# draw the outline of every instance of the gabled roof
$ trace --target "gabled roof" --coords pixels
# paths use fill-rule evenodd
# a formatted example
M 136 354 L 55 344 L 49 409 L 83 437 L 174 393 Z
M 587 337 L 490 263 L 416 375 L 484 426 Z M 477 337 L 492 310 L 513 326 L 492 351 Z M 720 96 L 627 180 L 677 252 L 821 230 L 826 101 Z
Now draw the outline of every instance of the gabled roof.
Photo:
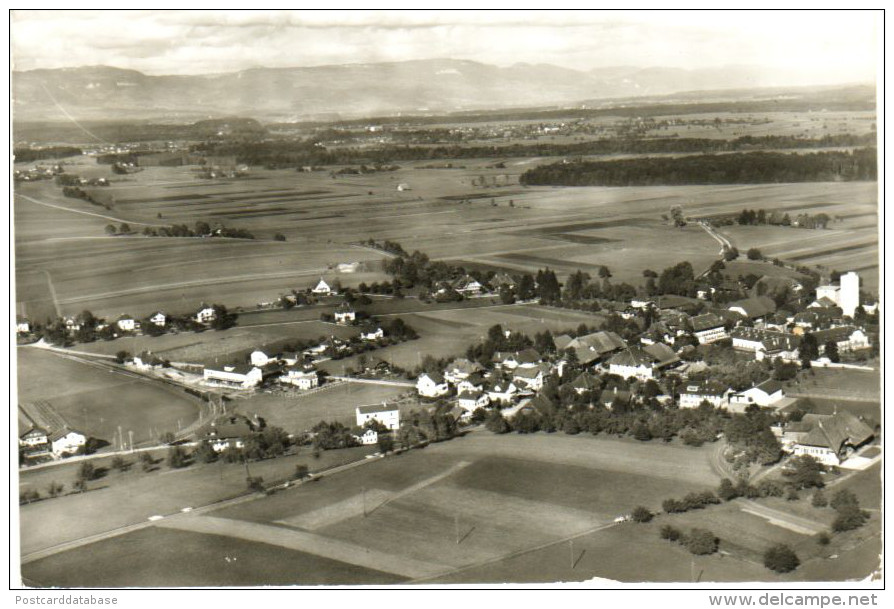
M 329 290 L 331 289 L 329 285 L 324 281 L 322 277 L 321 277 L 319 282 L 314 289 L 315 290 Z
M 542 412 L 550 412 L 556 409 L 556 404 L 543 393 L 540 393 L 531 399 L 528 405 Z
M 776 308 L 775 302 L 770 298 L 766 296 L 758 296 L 729 303 L 728 309 L 738 308 L 742 309 L 749 318 L 754 319 L 768 315 L 775 312 Z
M 61 439 L 71 434 L 75 434 L 83 436 L 84 434 L 68 428 L 64 427 L 55 431 L 47 435 L 48 441 L 52 443 Z
M 398 412 L 399 409 L 396 407 L 391 407 L 383 405 L 368 405 L 366 406 L 358 406 L 357 411 L 361 414 L 368 414 L 387 413 Z
M 207 435 L 216 439 L 222 439 L 243 438 L 250 435 L 254 431 L 254 427 L 246 417 L 237 415 L 223 417 L 217 420 L 208 431 Z
M 529 363 L 534 364 L 540 362 L 542 358 L 541 354 L 533 348 L 527 348 L 515 354 L 515 360 L 520 363 Z
M 343 302 L 336 308 L 335 313 L 354 313 L 355 311 L 347 302 Z
M 725 395 L 729 389 L 726 385 L 714 380 L 708 380 L 700 383 L 689 383 L 680 390 L 681 394 L 704 396 L 710 396 L 721 397 Z
M 519 367 L 514 370 L 513 375 L 515 377 L 519 377 L 529 379 L 534 379 L 539 375 L 543 374 L 542 368 L 537 367 Z
M 653 358 L 659 365 L 667 365 L 673 363 L 678 362 L 680 359 L 673 349 L 663 343 L 654 343 L 654 344 L 643 347 L 643 351 Z
M 694 332 L 698 332 L 717 328 L 722 326 L 725 324 L 725 320 L 713 313 L 708 313 L 691 318 L 690 322 Z
M 463 400 L 472 400 L 476 401 L 482 397 L 482 392 L 474 392 L 464 391 L 458 395 L 458 399 Z
M 482 370 L 483 368 L 480 364 L 471 361 L 465 358 L 457 358 L 447 366 L 447 371 L 454 371 L 465 374 L 470 374 Z
M 610 390 L 606 389 L 601 392 L 600 397 L 600 402 L 607 404 L 611 404 L 615 399 L 619 399 L 625 402 L 629 402 L 631 398 L 631 392 L 626 390 L 618 390 L 614 389 Z
M 823 345 L 826 343 L 831 341 L 840 342 L 848 340 L 853 333 L 857 331 L 857 328 L 853 326 L 841 326 L 824 330 L 817 330 L 812 333 L 819 345 Z
M 426 376 L 439 385 L 445 383 L 445 378 L 441 373 L 437 372 L 424 372 L 419 375 L 419 378 Z
M 872 429 L 863 421 L 848 411 L 842 411 L 832 415 L 819 415 L 811 414 L 805 415 L 802 422 L 812 426 L 806 437 L 800 440 L 799 444 L 829 448 L 838 453 L 844 444 L 857 446 L 871 439 L 874 434 Z
M 613 356 L 609 361 L 609 365 L 628 366 L 634 367 L 643 366 L 651 366 L 654 358 L 638 347 L 633 346 Z
M 589 391 L 598 385 L 594 376 L 588 372 L 586 371 L 580 373 L 571 384 L 572 388 Z
M 512 287 L 516 285 L 516 280 L 506 273 L 498 273 L 491 279 L 490 284 L 495 287 L 500 287 L 504 285 Z
M 770 395 L 779 391 L 783 389 L 783 385 L 780 381 L 770 378 L 755 386 L 755 388 L 759 389 Z
M 565 350 L 568 346 L 574 339 L 569 335 L 564 334 L 553 337 L 553 341 L 557 351 L 561 352 Z

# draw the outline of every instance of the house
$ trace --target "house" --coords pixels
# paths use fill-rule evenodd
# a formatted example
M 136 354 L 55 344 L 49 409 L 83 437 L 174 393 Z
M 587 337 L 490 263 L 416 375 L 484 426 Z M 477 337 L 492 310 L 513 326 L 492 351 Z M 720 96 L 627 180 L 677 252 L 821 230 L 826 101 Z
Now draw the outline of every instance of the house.
M 206 434 L 205 439 L 214 451 L 218 453 L 228 449 L 239 449 L 243 448 L 245 440 L 254 433 L 255 427 L 247 417 L 236 415 L 231 415 L 212 422 L 210 428 Z
M 339 273 L 353 273 L 357 272 L 360 267 L 360 262 L 352 262 L 350 263 L 339 263 L 336 268 Z
M 372 341 L 380 339 L 384 337 L 384 332 L 381 327 L 373 326 L 369 326 L 362 330 L 360 336 L 362 340 Z
M 52 432 L 46 437 L 51 451 L 54 456 L 59 457 L 69 454 L 74 454 L 86 444 L 86 436 L 67 427 L 62 428 Z
M 727 310 L 737 313 L 751 320 L 762 320 L 776 311 L 776 303 L 770 298 L 766 296 L 757 296 L 729 303 Z
M 457 392 L 460 393 L 465 392 L 474 393 L 483 391 L 484 385 L 484 379 L 480 372 L 475 372 L 464 379 L 457 384 Z
M 819 306 L 829 306 L 830 302 L 841 308 L 843 315 L 850 317 L 854 316 L 856 310 L 860 305 L 860 299 L 859 292 L 860 280 L 858 274 L 851 271 L 840 276 L 838 285 L 833 284 L 818 286 L 816 289 L 816 300 L 815 304 Z
M 389 430 L 393 431 L 399 429 L 400 418 L 399 411 L 396 407 L 387 407 L 384 403 L 382 405 L 356 406 L 356 424 L 361 427 L 365 427 L 368 421 L 375 420 Z
M 375 429 L 367 428 L 363 433 L 358 435 L 356 433 L 354 436 L 355 440 L 359 442 L 360 444 L 365 446 L 370 445 L 374 445 L 378 443 L 378 433 Z
M 248 389 L 257 386 L 263 379 L 263 373 L 260 367 L 244 364 L 235 366 L 231 365 L 226 365 L 219 369 L 204 367 L 203 376 L 204 382 L 209 385 Z
M 356 313 L 352 307 L 346 303 L 342 303 L 334 312 L 334 318 L 336 323 L 343 324 L 348 324 L 354 322 L 356 319 Z
M 642 380 L 646 380 L 654 378 L 655 369 L 654 364 L 654 358 L 639 347 L 634 346 L 626 348 L 626 350 L 616 354 L 609 359 L 608 364 L 610 373 L 618 375 L 624 378 L 636 378 Z
M 517 367 L 513 373 L 513 382 L 517 385 L 532 391 L 539 391 L 543 386 L 545 376 L 544 367 L 548 368 L 547 364 L 536 367 Z
M 855 351 L 870 348 L 871 345 L 869 339 L 863 331 L 853 326 L 841 326 L 837 327 L 813 332 L 813 335 L 816 339 L 820 354 L 824 354 L 826 344 L 830 342 L 835 342 L 840 353 Z
M 498 290 L 504 287 L 511 289 L 515 287 L 517 283 L 513 277 L 506 273 L 496 273 L 489 283 L 494 288 Z
M 266 365 L 271 361 L 275 361 L 275 358 L 271 358 L 266 355 L 263 351 L 259 350 L 254 350 L 250 355 L 250 361 L 253 366 L 262 367 Z
M 446 380 L 440 373 L 434 372 L 430 373 L 424 371 L 417 379 L 416 386 L 419 396 L 435 398 L 449 393 L 449 386 Z
M 786 424 L 781 430 L 781 441 L 783 449 L 797 456 L 808 455 L 825 465 L 838 466 L 856 450 L 870 442 L 874 436 L 874 432 L 864 421 L 848 411 L 841 411 L 831 415 L 806 414 L 800 422 Z
M 578 395 L 595 390 L 600 385 L 598 379 L 588 371 L 584 371 L 575 378 L 571 385 L 574 390 Z
M 644 352 L 653 358 L 654 368 L 660 370 L 672 367 L 680 362 L 680 358 L 668 345 L 659 342 L 648 345 L 642 348 Z
M 47 431 L 43 428 L 32 424 L 30 420 L 22 416 L 20 411 L 19 422 L 19 436 L 18 443 L 21 454 L 27 459 L 48 455 L 50 454 L 50 448 Z
M 17 334 L 25 334 L 30 333 L 31 329 L 29 320 L 21 316 L 17 316 L 16 321 L 16 330 Z
M 137 328 L 137 324 L 136 320 L 132 317 L 128 315 L 122 315 L 116 320 L 116 324 L 119 330 L 127 332 L 134 332 Z
M 199 311 L 195 314 L 195 319 L 198 323 L 202 323 L 204 324 L 209 323 L 216 318 L 216 311 L 214 308 L 204 304 L 201 304 Z
M 156 370 L 165 367 L 168 363 L 167 361 L 154 354 L 149 351 L 144 351 L 139 354 L 134 356 L 132 362 L 137 369 L 144 370 Z
M 615 404 L 620 404 L 629 405 L 632 400 L 632 395 L 630 391 L 624 390 L 619 390 L 616 386 L 612 389 L 602 391 L 600 395 L 600 403 L 607 408 L 611 410 Z
M 608 331 L 600 331 L 568 340 L 566 335 L 561 335 L 553 339 L 558 353 L 562 353 L 570 349 L 574 352 L 579 363 L 586 366 L 622 349 L 626 348 L 627 344 L 618 334 Z
M 397 185 L 397 190 L 401 192 L 407 191 L 411 190 L 410 186 L 406 183 L 401 183 Z
M 691 327 L 694 335 L 698 340 L 700 344 L 708 344 L 729 338 L 725 326 L 726 320 L 713 313 L 707 313 L 690 319 Z
M 302 368 L 287 368 L 284 374 L 279 377 L 280 382 L 291 384 L 303 390 L 308 390 L 319 386 L 319 376 L 316 370 L 309 370 Z
M 489 405 L 490 401 L 487 394 L 480 392 L 463 392 L 458 395 L 457 402 L 458 406 L 470 412 L 478 408 L 483 408 Z
M 748 327 L 736 327 L 730 333 L 733 343 L 733 348 L 740 351 L 753 352 L 756 360 L 763 360 L 766 356 L 772 359 L 779 358 L 785 361 L 798 361 L 798 347 L 799 349 L 801 338 L 795 334 Z
M 476 362 L 472 362 L 465 358 L 458 358 L 449 364 L 444 373 L 444 378 L 451 384 L 457 384 L 462 380 L 474 373 L 483 371 L 483 367 Z
M 483 292 L 483 287 L 481 283 L 469 275 L 465 275 L 454 283 L 452 287 L 459 293 L 465 296 L 478 295 Z
M 772 379 L 768 379 L 759 384 L 744 391 L 731 394 L 729 398 L 730 410 L 736 412 L 743 412 L 748 406 L 755 405 L 761 407 L 768 407 L 781 400 L 785 397 L 782 382 Z
M 165 328 L 167 321 L 167 317 L 165 313 L 160 311 L 157 311 L 149 318 L 149 322 L 155 326 Z
M 321 296 L 328 296 L 333 294 L 333 292 L 329 285 L 321 277 L 319 283 L 311 291 L 313 294 Z
M 679 408 L 698 408 L 702 403 L 706 401 L 716 408 L 722 408 L 727 406 L 729 397 L 732 392 L 730 388 L 716 381 L 707 381 L 699 383 L 691 383 L 684 386 L 680 391 L 679 404 Z
M 495 379 L 486 385 L 485 391 L 491 403 L 498 403 L 503 405 L 507 405 L 511 403 L 518 391 L 517 387 L 511 380 L 501 379 Z

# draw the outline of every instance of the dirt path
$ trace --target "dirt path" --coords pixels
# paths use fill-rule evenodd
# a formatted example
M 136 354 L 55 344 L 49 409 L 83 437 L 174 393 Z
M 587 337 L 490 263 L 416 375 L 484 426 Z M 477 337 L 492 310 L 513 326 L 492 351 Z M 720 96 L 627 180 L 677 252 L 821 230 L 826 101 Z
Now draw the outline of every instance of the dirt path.
M 805 535 L 813 535 L 826 530 L 826 526 L 818 522 L 775 509 L 758 503 L 751 500 L 741 498 L 736 500 L 740 505 L 742 511 L 767 519 L 770 523 L 793 531 Z
M 78 214 L 96 217 L 121 223 L 125 223 L 134 225 L 159 227 L 167 225 L 161 224 L 156 224 L 127 220 L 120 218 L 71 208 L 38 200 L 23 194 L 18 193 L 14 196 L 20 197 L 30 202 L 43 206 Z

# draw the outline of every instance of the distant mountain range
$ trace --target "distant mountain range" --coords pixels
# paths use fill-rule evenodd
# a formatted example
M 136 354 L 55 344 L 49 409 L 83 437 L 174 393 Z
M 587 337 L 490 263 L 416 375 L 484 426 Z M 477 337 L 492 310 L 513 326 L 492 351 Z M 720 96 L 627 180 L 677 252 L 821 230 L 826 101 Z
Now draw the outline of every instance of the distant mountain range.
M 665 95 L 684 91 L 743 89 L 810 84 L 790 73 L 746 66 L 691 70 L 664 68 L 611 67 L 582 72 L 547 64 L 500 67 L 472 61 L 444 59 L 385 63 L 357 64 L 288 68 L 258 68 L 219 74 L 179 76 L 150 76 L 137 71 L 103 66 L 12 72 L 14 120 L 121 119 L 189 120 L 234 115 L 279 121 L 348 118 L 378 115 L 442 113 L 454 111 L 575 104 L 587 100 Z

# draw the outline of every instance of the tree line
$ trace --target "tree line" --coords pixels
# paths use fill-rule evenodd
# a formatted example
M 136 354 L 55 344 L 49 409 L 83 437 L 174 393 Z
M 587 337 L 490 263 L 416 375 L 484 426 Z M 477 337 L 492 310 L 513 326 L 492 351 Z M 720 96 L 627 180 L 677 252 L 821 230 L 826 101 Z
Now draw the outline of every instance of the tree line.
M 518 178 L 523 185 L 600 186 L 685 185 L 710 184 L 740 184 L 833 181 L 871 181 L 877 179 L 877 157 L 875 148 L 865 148 L 847 152 L 836 151 L 805 154 L 789 154 L 770 152 L 739 153 L 724 155 L 699 155 L 671 158 L 653 157 L 606 161 L 585 161 L 544 165 L 527 170 Z

